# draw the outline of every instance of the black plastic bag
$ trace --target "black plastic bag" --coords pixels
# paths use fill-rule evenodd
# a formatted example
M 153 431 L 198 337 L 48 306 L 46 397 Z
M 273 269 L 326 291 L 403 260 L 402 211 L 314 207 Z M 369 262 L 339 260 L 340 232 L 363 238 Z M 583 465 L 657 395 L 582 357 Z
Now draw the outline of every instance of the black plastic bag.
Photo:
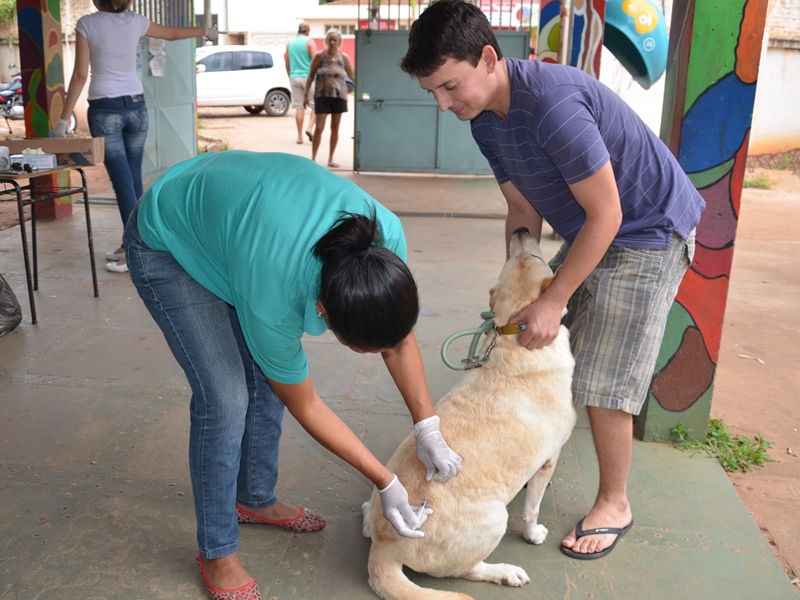
M 1 274 L 0 277 L 0 338 L 15 329 L 22 320 L 22 312 L 21 307 L 13 291 Z

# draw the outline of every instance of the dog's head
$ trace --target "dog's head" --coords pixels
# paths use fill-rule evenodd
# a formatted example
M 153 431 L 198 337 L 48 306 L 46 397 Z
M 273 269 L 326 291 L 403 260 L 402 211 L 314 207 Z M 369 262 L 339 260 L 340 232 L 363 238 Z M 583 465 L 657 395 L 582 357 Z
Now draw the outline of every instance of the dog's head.
M 533 302 L 538 299 L 554 278 L 552 271 L 544 259 L 538 242 L 524 227 L 513 232 L 509 247 L 509 256 L 501 272 L 497 285 L 490 290 L 490 307 L 495 315 L 495 324 L 500 325 L 508 324 L 509 319 Z

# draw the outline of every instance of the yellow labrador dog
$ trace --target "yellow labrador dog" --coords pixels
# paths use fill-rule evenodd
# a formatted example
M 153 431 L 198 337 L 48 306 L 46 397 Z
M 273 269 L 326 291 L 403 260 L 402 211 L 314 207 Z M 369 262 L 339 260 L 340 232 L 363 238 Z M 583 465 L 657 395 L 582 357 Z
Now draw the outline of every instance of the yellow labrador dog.
M 370 586 L 384 600 L 468 600 L 470 596 L 418 587 L 404 575 L 403 566 L 437 577 L 457 577 L 518 587 L 531 581 L 522 568 L 511 564 L 488 564 L 483 562 L 496 547 L 506 531 L 508 515 L 506 507 L 528 482 L 521 533 L 526 541 L 541 545 L 549 532 L 544 525 L 537 523 L 541 501 L 562 449 L 577 422 L 571 391 L 574 364 L 566 328 L 562 325 L 557 340 L 543 349 L 530 351 L 519 345 L 516 335 L 499 336 L 485 366 L 468 371 L 460 382 L 436 404 L 444 439 L 463 459 L 463 471 L 447 483 L 425 480 L 426 469 L 416 456 L 414 434 L 405 439 L 387 464 L 403 483 L 413 504 L 426 499 L 433 512 L 421 528 L 425 537 L 413 540 L 399 536 L 382 514 L 377 490 L 363 507 L 365 536 L 372 539 L 368 566 Z M 541 254 L 537 241 L 523 228 L 513 234 L 508 259 L 489 298 L 496 325 L 507 324 L 509 319 L 538 298 L 554 276 Z

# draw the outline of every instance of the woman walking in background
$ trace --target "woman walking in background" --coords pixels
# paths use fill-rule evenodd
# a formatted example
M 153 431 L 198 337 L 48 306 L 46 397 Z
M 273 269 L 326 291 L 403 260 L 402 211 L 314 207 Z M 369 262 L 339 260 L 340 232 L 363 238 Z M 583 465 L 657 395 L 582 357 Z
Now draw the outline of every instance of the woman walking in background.
M 328 115 L 331 115 L 330 149 L 327 167 L 338 168 L 339 164 L 334 161 L 334 154 L 338 141 L 338 133 L 342 113 L 348 112 L 347 99 L 348 93 L 345 75 L 354 80 L 354 73 L 351 61 L 347 54 L 340 51 L 342 40 L 341 31 L 331 28 L 326 34 L 324 50 L 316 54 L 311 64 L 305 90 L 304 105 L 308 105 L 312 86 L 314 85 L 314 106 L 316 113 L 316 119 L 312 145 L 312 161 L 316 159 Z
M 217 29 L 201 27 L 167 27 L 152 22 L 146 17 L 129 10 L 132 0 L 93 0 L 98 12 L 81 17 L 76 24 L 75 65 L 59 122 L 50 134 L 54 137 L 65 137 L 70 117 L 91 71 L 88 95 L 89 106 L 87 117 L 91 136 L 105 138 L 105 152 L 104 163 L 113 187 L 124 227 L 136 203 L 143 193 L 142 162 L 149 121 L 141 82 L 136 72 L 137 51 L 140 37 L 146 36 L 167 40 L 177 40 L 203 36 L 214 42 L 218 37 Z M 114 272 L 129 272 L 121 244 L 117 249 L 106 254 L 107 270 Z

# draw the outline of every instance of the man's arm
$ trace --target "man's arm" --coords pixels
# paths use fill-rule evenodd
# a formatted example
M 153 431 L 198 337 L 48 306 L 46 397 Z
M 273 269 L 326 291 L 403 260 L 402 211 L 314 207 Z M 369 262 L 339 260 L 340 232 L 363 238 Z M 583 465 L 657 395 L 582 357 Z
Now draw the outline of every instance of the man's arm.
M 542 217 L 527 199 L 511 181 L 507 181 L 499 186 L 508 206 L 508 211 L 506 221 L 506 229 L 505 234 L 507 251 L 510 243 L 513 232 L 520 227 L 526 227 L 529 231 L 537 240 L 541 241 L 542 223 Z
M 286 50 L 284 55 L 285 63 L 285 67 L 287 74 L 290 74 L 291 70 L 290 66 L 289 47 L 288 43 L 286 46 Z
M 526 322 L 528 327 L 519 336 L 519 343 L 529 349 L 540 348 L 550 344 L 557 337 L 563 310 L 572 295 L 598 264 L 610 246 L 622 222 L 622 212 L 618 189 L 611 164 L 609 160 L 597 172 L 582 181 L 569 185 L 571 192 L 586 214 L 586 219 L 568 253 L 554 281 L 538 300 L 512 318 L 511 323 Z

